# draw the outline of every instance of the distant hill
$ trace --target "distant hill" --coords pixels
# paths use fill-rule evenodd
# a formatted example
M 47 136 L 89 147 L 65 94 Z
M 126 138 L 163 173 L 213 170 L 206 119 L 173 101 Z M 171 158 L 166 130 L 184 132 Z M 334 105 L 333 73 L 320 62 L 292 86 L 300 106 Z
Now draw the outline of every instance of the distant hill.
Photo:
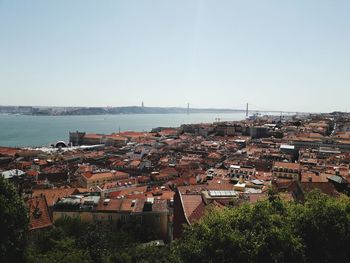
M 48 116 L 53 115 L 57 116 L 58 115 L 66 116 L 73 115 L 95 115 L 118 114 L 163 114 L 180 113 L 185 114 L 188 110 L 187 108 L 173 107 L 145 107 L 135 106 L 113 107 L 33 107 L 29 106 L 25 107 L 19 106 L 0 106 L 0 113 L 14 114 L 33 115 L 46 115 Z M 196 108 L 189 109 L 189 113 L 221 113 L 240 112 L 244 112 L 244 110 L 230 109 L 224 109 L 206 108 L 202 109 Z

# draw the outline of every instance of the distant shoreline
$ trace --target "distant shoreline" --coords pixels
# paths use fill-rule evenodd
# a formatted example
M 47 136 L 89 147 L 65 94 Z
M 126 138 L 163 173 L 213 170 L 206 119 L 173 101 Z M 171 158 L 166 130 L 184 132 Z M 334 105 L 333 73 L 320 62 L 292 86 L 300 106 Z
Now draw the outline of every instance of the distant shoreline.
M 0 106 L 0 114 L 22 115 L 45 116 L 63 116 L 106 115 L 113 115 L 136 114 L 183 114 L 206 113 L 239 113 L 246 111 L 238 109 L 218 109 L 208 108 L 204 109 L 188 108 L 164 107 L 141 107 L 137 106 L 115 107 L 46 107 L 24 106 Z
M 150 107 L 134 106 L 112 107 L 55 107 L 19 106 L 0 106 L 0 114 L 22 115 L 43 116 L 74 116 L 107 115 L 113 115 L 136 114 L 184 114 L 207 113 L 243 113 L 247 111 L 244 109 L 229 109 L 207 108 L 191 108 L 169 107 Z M 267 112 L 272 113 L 276 113 L 280 114 L 281 111 L 255 110 L 250 110 L 249 113 L 256 112 L 260 112 L 262 113 Z M 292 112 L 286 111 L 281 112 L 284 113 L 290 113 Z

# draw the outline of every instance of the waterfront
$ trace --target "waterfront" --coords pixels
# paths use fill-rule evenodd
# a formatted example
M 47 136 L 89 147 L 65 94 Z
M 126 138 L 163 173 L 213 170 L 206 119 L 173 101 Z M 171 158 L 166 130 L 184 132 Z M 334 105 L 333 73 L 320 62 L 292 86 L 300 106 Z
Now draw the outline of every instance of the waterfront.
M 200 113 L 187 115 L 185 114 L 136 114 L 114 115 L 100 115 L 78 116 L 36 116 L 14 115 L 0 115 L 0 146 L 22 147 L 27 146 L 42 146 L 49 145 L 59 140 L 68 141 L 69 131 L 76 131 L 76 130 L 94 133 L 110 133 L 114 132 L 131 130 L 136 131 L 149 131 L 153 128 L 162 126 L 165 127 L 174 127 L 189 123 L 202 123 L 215 122 L 219 117 L 221 121 L 231 121 L 245 119 L 245 114 L 243 113 Z

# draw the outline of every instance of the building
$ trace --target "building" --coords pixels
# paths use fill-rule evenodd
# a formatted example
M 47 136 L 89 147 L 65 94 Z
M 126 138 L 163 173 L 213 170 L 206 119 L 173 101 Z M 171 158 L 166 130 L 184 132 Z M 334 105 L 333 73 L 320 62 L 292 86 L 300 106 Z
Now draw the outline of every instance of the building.
M 339 194 L 334 184 L 329 179 L 330 175 L 321 173 L 320 174 L 316 174 L 311 172 L 305 172 L 301 174 L 301 187 L 304 193 L 307 193 L 311 191 L 316 189 L 320 191 L 325 194 L 332 196 L 338 196 Z
M 80 187 L 86 188 L 89 189 L 93 187 L 100 186 L 101 186 L 106 183 L 120 180 L 129 178 L 129 174 L 121 171 L 117 171 L 111 170 L 113 171 L 98 171 L 88 172 L 80 174 L 78 180 Z
M 248 192 L 244 193 L 234 190 L 234 186 L 230 185 L 222 187 L 218 185 L 210 185 L 200 188 L 198 186 L 183 186 L 177 188 L 174 198 L 174 213 L 173 234 L 175 239 L 181 237 L 185 225 L 190 226 L 195 222 L 202 218 L 207 210 L 208 207 L 221 209 L 227 206 L 231 206 L 238 205 L 245 202 L 254 202 L 265 199 L 266 197 L 265 193 L 250 193 Z M 221 189 L 219 190 L 211 190 L 213 189 Z
M 70 144 L 74 146 L 78 146 L 83 144 L 83 139 L 86 134 L 85 132 L 81 132 L 75 131 L 77 132 L 69 132 L 69 140 Z
M 257 139 L 261 138 L 268 137 L 268 128 L 266 127 L 256 126 L 252 126 L 254 127 L 250 127 L 250 135 L 253 139 Z
M 246 179 L 256 175 L 256 170 L 255 168 L 251 166 L 247 166 L 231 165 L 229 169 L 229 172 L 230 176 L 238 179 L 241 177 L 245 178 Z
M 30 231 L 35 231 L 52 227 L 53 225 L 52 219 L 49 210 L 48 205 L 46 199 L 44 195 L 39 195 L 41 196 L 37 196 L 29 198 L 29 199 L 25 201 L 29 211 L 30 222 L 29 227 Z
M 283 178 L 294 179 L 299 180 L 300 175 L 301 167 L 299 163 L 279 162 L 274 162 L 272 170 L 274 178 L 275 177 Z
M 345 141 L 337 140 L 326 138 L 327 139 L 321 138 L 302 137 L 298 137 L 291 140 L 291 144 L 295 146 L 297 149 L 306 148 L 317 149 L 324 148 L 340 150 L 341 152 L 350 151 L 350 141 Z
M 105 199 L 96 194 L 91 193 L 87 194 L 70 196 L 63 198 L 57 202 L 54 208 L 53 217 L 54 221 L 65 217 L 78 218 L 84 222 L 100 224 L 115 224 L 115 223 L 139 225 L 149 228 L 157 235 L 157 238 L 167 241 L 168 239 L 168 225 L 169 215 L 167 200 L 163 200 L 154 198 L 144 198 L 130 199 L 126 198 L 114 199 Z
M 81 132 L 75 131 L 77 132 L 70 132 L 69 134 L 70 138 L 70 142 L 73 146 L 86 145 L 95 145 L 104 144 L 107 146 L 116 146 L 120 147 L 126 145 L 128 138 L 119 134 L 114 133 L 109 135 L 99 134 L 86 134 L 85 132 Z

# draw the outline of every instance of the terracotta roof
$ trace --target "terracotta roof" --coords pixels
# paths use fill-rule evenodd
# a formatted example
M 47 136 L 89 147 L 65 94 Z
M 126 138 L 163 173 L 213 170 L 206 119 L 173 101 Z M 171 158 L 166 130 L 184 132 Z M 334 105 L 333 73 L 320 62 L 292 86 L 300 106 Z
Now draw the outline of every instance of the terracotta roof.
M 124 136 L 120 136 L 119 134 L 110 134 L 112 135 L 107 135 L 106 138 L 113 140 L 124 141 L 128 139 Z
M 192 212 L 188 217 L 188 221 L 189 220 L 191 224 L 195 221 L 197 221 L 201 218 L 202 218 L 205 212 L 205 210 L 206 206 L 204 202 L 201 202 Z M 219 203 L 215 205 L 219 205 L 217 206 L 221 205 Z
M 311 172 L 306 172 L 301 174 L 301 182 L 310 182 L 310 178 L 311 180 L 311 182 L 318 183 L 328 183 L 327 175 L 325 174 L 323 174 L 317 175 Z
M 215 178 L 212 180 L 208 180 L 207 183 L 206 189 L 211 190 L 233 190 L 233 184 L 231 183 L 229 178 Z
M 208 158 L 217 160 L 221 159 L 221 155 L 219 153 L 213 152 L 209 154 L 208 157 Z
M 138 180 L 138 178 L 132 177 L 134 178 L 130 178 L 118 180 L 112 182 L 108 182 L 103 185 L 102 188 L 103 189 L 108 189 L 115 188 L 127 185 L 133 185 L 137 184 Z
M 166 167 L 168 168 L 165 168 L 159 171 L 160 174 L 163 174 L 173 176 L 177 176 L 178 174 L 177 170 L 176 169 L 171 167 Z
M 100 139 L 105 135 L 97 134 L 85 134 L 84 138 L 93 139 Z
M 6 147 L 0 147 L 0 155 L 11 156 L 13 156 L 13 158 L 16 154 L 17 153 L 19 152 L 19 149 Z
M 126 177 L 129 177 L 129 174 L 124 172 L 118 171 L 114 172 L 116 173 L 111 172 L 93 173 L 89 173 L 89 172 L 84 174 L 85 177 L 90 179 L 93 180 L 100 180 L 105 178 L 109 178 L 113 177 L 115 180 L 122 179 Z
M 300 169 L 300 165 L 299 163 L 295 163 L 281 162 L 275 162 L 273 166 L 278 168 L 280 167 L 289 169 L 298 170 Z
M 30 170 L 26 171 L 26 174 L 29 176 L 33 176 L 34 177 L 38 175 L 40 173 L 38 171 L 34 170 Z
M 170 200 L 174 198 L 174 194 L 176 194 L 172 191 L 161 191 L 161 195 L 160 195 L 156 197 L 164 200 Z M 150 196 L 147 192 L 147 196 L 152 197 L 154 192 L 153 191 L 151 195 Z
M 183 194 L 188 193 L 199 193 L 204 190 L 233 190 L 233 184 L 230 183 L 230 178 L 224 179 L 219 178 L 215 178 L 212 180 L 207 181 L 207 184 L 200 184 L 184 186 L 179 186 L 178 188 L 179 192 Z
M 141 161 L 139 160 L 134 160 L 129 163 L 129 165 L 133 167 L 138 167 L 140 165 Z
M 186 216 L 190 223 L 199 218 L 203 215 L 205 207 L 201 194 L 183 194 L 185 195 L 181 195 L 182 201 L 182 205 Z
M 132 205 L 132 201 L 134 200 L 130 199 L 122 199 L 123 201 L 120 207 L 120 211 L 130 211 L 134 210 L 134 207 L 130 206 Z M 140 202 L 136 202 L 136 204 L 138 203 Z
M 30 230 L 34 230 L 48 227 L 52 226 L 52 221 L 49 212 L 48 207 L 45 196 L 38 196 L 28 199 L 26 202 L 29 209 L 30 221 Z
M 42 173 L 47 174 L 55 174 L 68 172 L 66 170 L 66 167 L 62 165 L 52 165 L 54 166 L 47 167 L 41 170 Z
M 189 185 L 196 185 L 197 183 L 196 178 L 192 177 L 185 177 L 180 178 L 177 178 L 173 179 L 167 183 L 173 184 L 179 186 L 191 184 Z
M 143 212 L 144 205 L 146 201 L 145 198 L 137 199 L 125 198 L 123 199 L 111 199 L 107 202 L 104 201 L 106 200 L 101 200 L 98 204 L 97 208 L 96 209 L 97 211 L 101 211 L 128 212 L 132 212 L 134 213 Z M 168 201 L 164 200 L 155 199 L 153 204 L 152 207 L 152 212 L 166 212 L 167 210 L 167 202 Z
M 101 199 L 98 204 L 96 208 L 96 211 L 115 211 L 119 210 L 123 201 L 122 199 L 109 199 L 111 200 L 107 203 L 104 203 L 104 201 L 105 200 Z
M 203 204 L 202 195 L 200 194 L 184 194 L 181 196 L 182 200 L 182 204 L 185 214 L 188 219 L 190 219 L 190 218 L 194 212 L 199 206 Z
M 177 135 L 178 131 L 177 129 L 173 128 L 166 128 L 159 132 L 159 134 L 163 136 L 172 135 Z
M 55 189 L 34 189 L 33 192 L 33 196 L 35 197 L 43 195 L 46 197 L 47 202 L 48 206 L 53 206 L 57 201 L 57 200 L 62 198 L 73 194 L 79 191 L 75 188 L 57 188 Z
M 167 212 L 167 200 L 155 199 L 157 198 L 155 198 L 152 205 L 152 212 Z M 144 199 L 136 199 L 136 203 L 134 208 L 133 211 L 134 213 L 138 213 L 143 212 L 144 207 L 146 200 Z M 129 199 L 130 201 L 132 200 L 130 199 Z
M 267 197 L 266 193 L 259 193 L 257 194 L 245 194 L 245 197 L 246 195 L 249 199 L 250 204 L 251 203 L 255 203 L 259 201 L 262 201 L 267 199 Z
M 109 194 L 109 197 L 114 198 L 118 197 L 119 196 L 125 196 L 129 194 L 141 193 L 145 193 L 147 190 L 147 186 L 141 186 L 139 187 L 130 187 L 117 191 L 113 192 Z
M 314 182 L 305 182 L 301 184 L 301 186 L 304 192 L 309 192 L 315 189 L 317 189 L 321 191 L 321 192 L 331 196 L 339 196 L 339 194 L 336 189 L 334 185 L 332 183 Z

